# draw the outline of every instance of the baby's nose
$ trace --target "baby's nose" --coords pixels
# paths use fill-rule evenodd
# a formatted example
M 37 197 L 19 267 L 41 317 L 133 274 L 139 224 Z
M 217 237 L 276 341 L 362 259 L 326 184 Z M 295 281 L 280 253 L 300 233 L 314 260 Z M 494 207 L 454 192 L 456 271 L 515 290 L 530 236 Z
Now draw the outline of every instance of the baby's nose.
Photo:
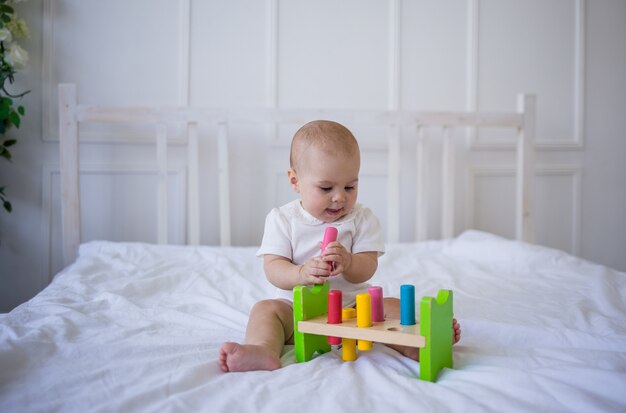
M 344 191 L 338 191 L 333 194 L 333 199 L 332 197 L 333 202 L 341 202 L 345 201 L 346 197 Z

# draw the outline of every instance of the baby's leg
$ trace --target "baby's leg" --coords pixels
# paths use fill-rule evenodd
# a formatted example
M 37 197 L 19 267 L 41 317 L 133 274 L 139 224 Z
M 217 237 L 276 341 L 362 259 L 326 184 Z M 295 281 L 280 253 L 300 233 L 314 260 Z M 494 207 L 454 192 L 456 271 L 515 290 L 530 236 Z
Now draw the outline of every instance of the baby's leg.
M 400 300 L 396 298 L 389 297 L 384 298 L 385 316 L 394 319 L 400 319 Z M 389 347 L 394 349 L 407 357 L 415 360 L 419 360 L 419 349 L 417 348 L 394 345 L 388 345 Z M 457 320 L 453 318 L 453 330 L 452 334 L 453 344 L 457 343 L 460 339 L 461 335 L 461 330 Z
M 251 311 L 246 331 L 245 344 L 230 342 L 224 343 L 220 350 L 219 365 L 224 372 L 262 370 L 274 370 L 281 367 L 280 358 L 284 345 L 293 335 L 293 310 L 290 301 L 278 300 L 264 300 L 255 304 Z

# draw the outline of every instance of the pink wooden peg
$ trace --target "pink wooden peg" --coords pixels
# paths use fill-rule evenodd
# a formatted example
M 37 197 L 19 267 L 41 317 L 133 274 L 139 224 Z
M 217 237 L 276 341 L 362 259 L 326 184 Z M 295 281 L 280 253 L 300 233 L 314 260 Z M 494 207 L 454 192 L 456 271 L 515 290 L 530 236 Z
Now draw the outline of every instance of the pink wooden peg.
M 325 230 L 323 241 L 321 249 L 321 253 L 325 252 L 326 247 L 328 244 L 337 240 L 338 231 L 337 228 L 333 227 L 327 227 Z
M 326 228 L 325 231 L 321 249 L 321 255 L 324 252 L 328 244 L 337 240 L 338 231 L 337 228 L 331 226 Z M 335 269 L 335 264 L 336 263 L 333 262 L 329 263 L 329 267 L 331 271 Z
M 368 291 L 371 297 L 372 315 L 372 322 L 381 322 L 385 320 L 384 313 L 383 296 L 382 287 L 378 286 L 373 286 L 368 288 Z
M 328 297 L 328 313 L 327 324 L 338 324 L 342 323 L 342 294 L 341 290 L 330 290 Z M 328 343 L 331 345 L 337 345 L 341 344 L 341 338 L 339 337 L 328 336 Z

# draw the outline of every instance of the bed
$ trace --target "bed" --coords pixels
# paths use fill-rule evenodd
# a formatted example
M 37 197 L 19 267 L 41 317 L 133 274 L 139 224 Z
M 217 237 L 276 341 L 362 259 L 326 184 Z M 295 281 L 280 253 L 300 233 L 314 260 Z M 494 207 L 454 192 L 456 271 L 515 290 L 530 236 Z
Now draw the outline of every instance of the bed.
M 454 291 L 454 314 L 462 325 L 463 337 L 453 350 L 453 368 L 443 368 L 434 383 L 419 380 L 420 364 L 379 343 L 352 362 L 343 362 L 337 348 L 303 363 L 297 363 L 293 346 L 287 346 L 281 359 L 284 368 L 271 372 L 223 373 L 217 364 L 218 350 L 224 341 L 243 341 L 248 313 L 256 301 L 273 296 L 275 290 L 266 282 L 255 247 L 230 246 L 228 222 L 228 176 L 221 176 L 221 246 L 198 245 L 197 208 L 188 208 L 188 245 L 100 241 L 80 242 L 80 206 L 78 192 L 78 122 L 93 120 L 128 121 L 130 115 L 160 120 L 163 113 L 192 122 L 210 115 L 205 111 L 83 107 L 71 99 L 72 87 L 61 92 L 62 164 L 70 165 L 62 172 L 65 267 L 43 291 L 8 314 L 0 314 L 0 412 L 73 411 L 343 411 L 552 411 L 626 411 L 626 274 L 532 242 L 532 224 L 529 138 L 533 120 L 532 111 L 498 115 L 446 113 L 427 115 L 419 113 L 348 114 L 385 122 L 440 122 L 464 126 L 510 123 L 521 132 L 518 153 L 517 240 L 471 229 L 443 239 L 402 242 L 393 241 L 394 229 L 388 232 L 387 249 L 370 284 L 381 286 L 386 295 L 399 296 L 400 285 L 413 284 L 420 295 L 434 296 L 440 288 Z M 266 111 L 245 116 L 267 122 L 311 116 L 311 112 Z M 211 112 L 217 121 L 232 120 L 235 115 Z M 389 157 L 394 160 L 394 133 L 391 127 Z M 157 127 L 157 146 L 163 144 L 163 127 Z M 190 127 L 189 145 L 194 146 L 194 127 Z M 442 235 L 452 227 L 443 219 Z M 192 201 L 198 197 L 192 186 L 188 194 Z M 400 221 L 391 211 L 390 225 Z M 162 146 L 159 165 L 166 165 Z M 189 171 L 198 168 L 190 157 Z M 160 241 L 167 228 L 158 231 Z M 157 214 L 161 225 L 165 214 Z

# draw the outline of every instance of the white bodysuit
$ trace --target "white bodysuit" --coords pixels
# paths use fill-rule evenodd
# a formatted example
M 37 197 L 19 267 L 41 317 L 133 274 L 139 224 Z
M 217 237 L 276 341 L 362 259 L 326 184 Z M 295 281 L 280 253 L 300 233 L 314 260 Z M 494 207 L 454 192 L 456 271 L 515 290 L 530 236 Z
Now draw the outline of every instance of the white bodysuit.
M 302 264 L 310 258 L 320 255 L 319 243 L 322 242 L 326 226 L 335 226 L 338 230 L 338 240 L 346 249 L 354 254 L 362 252 L 378 252 L 379 256 L 385 252 L 384 244 L 379 221 L 369 208 L 364 207 L 360 204 L 355 204 L 351 212 L 340 220 L 330 223 L 325 223 L 312 216 L 301 205 L 300 200 L 295 200 L 279 208 L 272 209 L 266 217 L 264 234 L 261 246 L 257 252 L 257 256 L 268 254 L 281 256 L 289 259 L 296 265 Z M 342 291 L 343 307 L 353 306 L 356 294 L 367 290 L 368 283 L 353 284 L 344 279 L 344 275 L 340 274 L 329 278 L 331 289 L 338 289 Z M 293 292 L 288 290 L 277 289 L 276 297 L 293 300 Z

